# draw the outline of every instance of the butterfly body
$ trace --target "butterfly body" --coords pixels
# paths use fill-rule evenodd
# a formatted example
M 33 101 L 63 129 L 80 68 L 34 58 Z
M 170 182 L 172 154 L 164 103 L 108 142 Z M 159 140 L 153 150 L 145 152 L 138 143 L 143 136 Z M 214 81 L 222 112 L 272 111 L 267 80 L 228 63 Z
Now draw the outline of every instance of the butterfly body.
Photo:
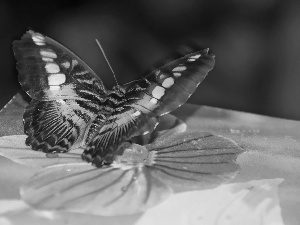
M 125 85 L 116 86 L 110 91 L 105 88 L 100 78 L 78 57 L 64 46 L 41 34 L 29 30 L 20 40 L 13 43 L 13 48 L 17 62 L 17 68 L 19 72 L 19 81 L 23 89 L 32 99 L 24 114 L 24 130 L 28 137 L 25 143 L 34 149 L 46 152 L 66 152 L 82 146 L 85 150 L 82 155 L 83 159 L 100 167 L 105 163 L 111 163 L 117 154 L 121 152 L 124 144 L 133 137 L 153 131 L 159 122 L 159 117 L 174 110 L 184 104 L 214 65 L 214 56 L 208 53 L 208 49 L 188 54 L 155 70 L 140 80 L 133 81 Z

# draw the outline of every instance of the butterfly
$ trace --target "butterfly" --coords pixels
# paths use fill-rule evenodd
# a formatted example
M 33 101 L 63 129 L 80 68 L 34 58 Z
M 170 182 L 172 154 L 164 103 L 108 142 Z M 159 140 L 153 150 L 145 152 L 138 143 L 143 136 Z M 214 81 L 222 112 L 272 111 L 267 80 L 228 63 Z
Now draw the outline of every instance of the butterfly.
M 76 55 L 64 46 L 50 38 L 39 33 L 29 30 L 20 39 L 13 42 L 13 51 L 17 61 L 18 79 L 22 88 L 32 99 L 23 116 L 24 131 L 27 136 L 26 142 L 32 149 L 48 153 L 59 152 L 66 152 L 79 147 L 83 147 L 82 159 L 93 164 L 97 167 L 112 163 L 117 154 L 121 154 L 128 140 L 134 137 L 154 131 L 159 122 L 159 117 L 172 111 L 184 104 L 214 66 L 214 55 L 209 53 L 207 49 L 190 53 L 153 71 L 141 79 L 133 81 L 124 85 L 117 85 L 110 90 L 106 89 L 102 81 L 90 67 Z

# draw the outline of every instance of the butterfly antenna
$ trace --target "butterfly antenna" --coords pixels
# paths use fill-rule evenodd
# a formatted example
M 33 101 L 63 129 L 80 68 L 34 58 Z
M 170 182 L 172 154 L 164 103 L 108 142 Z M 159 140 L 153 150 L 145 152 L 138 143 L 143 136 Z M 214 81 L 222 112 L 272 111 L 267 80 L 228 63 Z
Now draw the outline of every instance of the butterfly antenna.
M 118 82 L 117 81 L 116 76 L 109 62 L 103 49 L 100 43 L 96 38 L 95 40 L 101 51 L 110 69 L 113 74 L 114 78 L 116 82 L 117 86 L 119 86 Z

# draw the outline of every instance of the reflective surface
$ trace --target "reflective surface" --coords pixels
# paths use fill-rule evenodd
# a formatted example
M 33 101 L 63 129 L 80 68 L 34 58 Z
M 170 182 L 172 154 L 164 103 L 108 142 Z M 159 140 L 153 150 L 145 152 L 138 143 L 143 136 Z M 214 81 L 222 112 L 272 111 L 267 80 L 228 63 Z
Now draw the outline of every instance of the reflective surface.
M 299 173 L 300 123 L 296 121 L 283 120 L 251 114 L 208 107 L 202 107 L 190 105 L 185 105 L 174 113 L 187 124 L 187 132 L 178 133 L 174 135 L 157 135 L 156 140 L 147 146 L 148 141 L 144 141 L 143 146 L 150 152 L 156 150 L 156 154 L 149 154 L 145 162 L 141 156 L 137 161 L 144 162 L 143 166 L 135 166 L 116 170 L 119 175 L 127 171 L 123 177 L 129 176 L 128 183 L 117 186 L 119 191 L 124 190 L 130 197 L 130 189 L 127 185 L 132 181 L 142 179 L 141 184 L 148 179 L 144 171 L 150 171 L 150 176 L 154 181 L 153 197 L 156 189 L 164 195 L 150 198 L 153 205 L 159 201 L 168 198 L 143 214 L 137 214 L 124 217 L 116 216 L 107 218 L 99 216 L 84 217 L 88 220 L 104 221 L 111 225 L 116 221 L 121 221 L 130 224 L 146 224 L 155 221 L 165 222 L 172 218 L 180 224 L 197 224 L 200 220 L 205 221 L 209 224 L 222 224 L 227 217 L 230 221 L 243 222 L 242 218 L 252 218 L 252 224 L 259 224 L 257 218 L 264 218 L 263 224 L 268 224 L 270 218 L 276 218 L 272 221 L 281 224 L 298 224 L 299 218 L 297 211 L 299 207 Z M 159 162 L 164 158 L 156 158 L 157 162 L 153 164 L 153 155 L 161 157 L 170 156 L 168 147 L 177 160 L 171 164 L 189 168 L 179 162 L 184 159 L 185 155 L 177 156 L 177 146 L 167 147 L 171 143 L 186 139 L 186 147 L 195 146 L 205 139 L 198 138 L 193 145 L 192 139 L 180 135 L 187 134 L 210 134 L 226 143 L 236 143 L 243 148 L 244 152 L 237 157 L 237 163 L 240 167 L 240 172 L 235 177 L 230 173 L 226 174 L 230 184 L 223 184 L 213 189 L 188 191 L 183 189 L 185 181 L 178 182 L 174 177 L 170 176 L 158 169 L 162 165 L 166 165 Z M 1 174 L 5 174 L 1 179 L 1 190 L 7 190 L 7 195 L 1 195 L 16 199 L 18 195 L 13 187 L 21 185 L 29 180 L 30 176 L 39 171 L 39 175 L 35 176 L 22 190 L 28 191 L 28 196 L 38 190 L 34 188 L 37 180 L 40 186 L 42 180 L 50 182 L 64 174 L 57 172 L 59 167 L 63 167 L 72 171 L 74 164 L 61 165 L 49 167 L 41 171 L 42 162 L 36 169 L 10 162 L 6 159 L 1 159 Z M 15 213 L 3 214 L 7 218 L 17 223 L 17 215 L 30 221 L 36 221 L 36 213 L 34 217 L 30 209 L 18 211 L 18 207 L 23 207 L 18 201 L 15 205 Z M 55 212 L 55 221 L 59 223 L 63 219 L 70 221 L 72 216 L 79 215 Z M 52 179 L 40 178 L 51 171 L 55 175 Z M 162 217 L 161 211 L 172 213 L 170 217 Z M 230 165 L 234 165 L 234 158 L 227 158 Z M 73 170 L 85 172 L 85 166 Z M 203 184 L 209 184 L 209 181 L 199 177 Z M 178 167 L 173 167 L 176 171 L 176 176 L 181 173 Z M 23 159 L 17 159 L 16 161 L 26 164 Z M 47 160 L 57 160 L 57 158 L 50 158 L 43 157 Z M 176 206 L 190 211 L 177 210 Z M 92 174 L 80 180 L 92 178 Z M 220 155 L 212 159 L 223 159 Z M 136 159 L 129 154 L 129 159 Z M 94 178 L 89 182 L 97 182 Z M 139 186 L 133 185 L 133 190 Z M 11 145 L 14 141 L 7 141 Z M 5 157 L 16 158 L 11 155 Z M 216 179 L 211 182 L 217 184 Z M 35 159 L 30 162 L 40 161 Z M 157 154 L 161 151 L 165 154 Z M 230 169 L 226 171 L 238 171 Z M 217 143 L 215 139 L 212 143 Z M 5 155 L 2 150 L 1 155 Z M 196 168 L 206 168 L 201 166 Z M 219 171 L 215 169 L 210 171 Z M 181 147 L 185 144 L 181 143 Z

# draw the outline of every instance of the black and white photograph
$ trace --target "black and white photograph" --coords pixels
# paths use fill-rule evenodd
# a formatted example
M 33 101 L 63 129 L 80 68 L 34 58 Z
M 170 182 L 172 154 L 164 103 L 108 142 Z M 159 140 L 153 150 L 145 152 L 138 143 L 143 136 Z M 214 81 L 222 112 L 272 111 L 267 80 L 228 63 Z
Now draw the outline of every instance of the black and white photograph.
M 300 225 L 300 2 L 293 0 L 211 0 L 110 0 L 78 0 L 28 1 L 0 0 L 0 7 L 0 200 L 0 224 L 7 225 L 100 225 L 166 225 Z

